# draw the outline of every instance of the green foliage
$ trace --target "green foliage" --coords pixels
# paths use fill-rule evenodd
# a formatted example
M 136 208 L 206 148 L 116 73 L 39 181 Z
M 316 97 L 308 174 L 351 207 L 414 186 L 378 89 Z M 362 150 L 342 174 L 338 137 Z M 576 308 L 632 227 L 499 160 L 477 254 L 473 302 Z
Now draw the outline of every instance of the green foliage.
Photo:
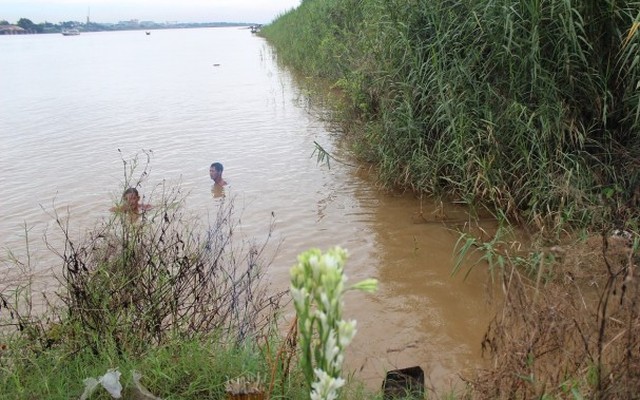
M 136 369 L 161 381 L 168 381 L 170 386 L 154 385 L 161 393 L 175 395 L 180 398 L 223 398 L 225 380 L 245 373 L 266 372 L 267 357 L 256 348 L 259 338 L 277 339 L 276 314 L 280 311 L 279 301 L 283 293 L 268 294 L 260 281 L 269 263 L 263 259 L 266 243 L 233 240 L 237 220 L 234 216 L 233 198 L 218 205 L 218 213 L 213 223 L 206 227 L 196 224 L 184 210 L 180 187 L 168 189 L 161 185 L 149 197 L 154 207 L 141 213 L 116 212 L 77 239 L 71 234 L 68 219 L 53 212 L 51 216 L 62 233 L 63 243 L 56 245 L 46 243 L 62 260 L 57 276 L 61 285 L 56 292 L 57 298 L 37 313 L 33 311 L 33 297 L 28 232 L 25 227 L 27 251 L 26 262 L 12 256 L 8 261 L 25 274 L 22 281 L 0 281 L 0 385 L 10 398 L 68 398 L 81 393 L 83 379 L 103 375 L 108 369 L 117 368 L 123 373 Z M 125 188 L 140 186 L 146 179 L 151 153 L 146 152 L 146 165 L 137 158 L 123 160 Z M 177 354 L 190 367 L 174 371 L 170 354 L 158 372 L 142 364 L 162 355 L 167 348 L 171 352 L 182 350 L 183 343 L 191 354 Z M 287 383 L 288 373 L 270 387 L 285 392 L 281 386 Z M 193 364 L 204 356 L 214 359 Z
M 346 1 L 308 0 L 263 29 L 263 33 L 277 49 L 279 59 L 304 74 L 327 79 L 343 92 L 340 117 L 364 159 L 376 164 L 385 183 L 408 187 L 422 192 L 444 194 L 465 202 L 487 204 L 513 221 L 529 222 L 553 231 L 572 225 L 600 225 L 602 216 L 624 219 L 638 214 L 628 205 L 636 186 L 640 185 L 640 101 L 639 14 L 636 1 L 597 2 L 486 0 L 463 1 L 397 0 Z
M 347 289 L 344 268 L 348 252 L 336 246 L 323 254 L 319 249 L 312 249 L 298 255 L 298 263 L 291 268 L 291 281 L 290 290 L 296 311 L 301 353 L 301 365 L 312 399 L 323 400 L 336 399 L 338 390 L 347 382 L 341 377 L 345 349 L 356 334 L 356 320 L 346 321 L 342 319 L 343 303 L 342 296 Z M 349 288 L 371 292 L 377 289 L 377 280 L 369 279 L 359 282 Z
M 24 29 L 28 30 L 32 28 L 33 28 L 34 24 L 30 19 L 24 18 L 22 18 L 18 20 L 17 25 L 23 28 Z
M 55 219 L 66 240 L 63 251 L 59 252 L 62 262 L 61 290 L 58 295 L 65 308 L 64 327 L 78 334 L 68 335 L 67 345 L 97 349 L 107 343 L 122 351 L 137 352 L 151 344 L 162 345 L 168 338 L 180 337 L 187 338 L 206 333 L 216 333 L 239 344 L 271 328 L 282 294 L 268 295 L 260 282 L 268 264 L 263 258 L 266 245 L 250 242 L 236 243 L 233 239 L 237 220 L 234 216 L 233 199 L 220 203 L 214 223 L 207 227 L 199 226 L 184 212 L 180 188 L 169 189 L 159 186 L 160 197 L 153 200 L 154 207 L 141 213 L 114 212 L 109 220 L 103 221 L 80 240 L 72 240 L 66 220 L 54 214 Z M 125 188 L 138 186 L 147 178 L 146 167 L 137 179 L 133 179 L 134 172 L 141 166 L 136 156 L 133 160 L 123 160 Z M 147 167 L 151 153 L 145 153 Z
M 1 399 L 61 399 L 78 398 L 84 389 L 83 379 L 102 375 L 109 369 L 117 367 L 122 374 L 123 398 L 147 398 L 136 397 L 131 375 L 135 369 L 143 374 L 141 382 L 148 391 L 161 398 L 200 399 L 204 398 L 225 399 L 225 383 L 230 379 L 242 376 L 266 376 L 268 372 L 266 361 L 252 347 L 240 347 L 224 345 L 217 337 L 201 336 L 187 340 L 181 339 L 171 340 L 161 346 L 151 346 L 141 356 L 119 351 L 112 347 L 104 346 L 96 353 L 87 348 L 72 353 L 62 347 L 36 353 L 19 348 L 29 344 L 18 341 L 10 342 L 10 346 L 3 354 L 0 375 Z M 293 377 L 281 391 L 291 398 L 302 398 L 299 390 L 300 384 Z M 110 398 L 96 394 L 90 398 Z M 6 363 L 12 359 L 11 367 Z

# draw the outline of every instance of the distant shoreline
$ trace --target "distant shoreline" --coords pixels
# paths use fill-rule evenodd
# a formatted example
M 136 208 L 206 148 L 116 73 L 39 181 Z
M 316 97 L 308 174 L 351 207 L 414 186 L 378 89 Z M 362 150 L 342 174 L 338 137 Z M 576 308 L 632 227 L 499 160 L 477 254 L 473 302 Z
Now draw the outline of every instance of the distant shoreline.
M 175 29 L 194 28 L 237 27 L 246 27 L 248 30 L 251 26 L 260 25 L 256 23 L 232 22 L 217 22 L 189 23 L 169 22 L 159 23 L 151 21 L 141 21 L 135 20 L 125 21 L 121 21 L 117 23 L 97 23 L 93 22 L 83 23 L 76 21 L 68 21 L 55 24 L 47 22 L 36 24 L 24 17 L 15 24 L 3 24 L 8 21 L 0 21 L 0 34 L 29 34 L 60 33 L 66 30 L 72 29 L 76 29 L 82 32 L 97 32 L 120 31 L 143 30 Z

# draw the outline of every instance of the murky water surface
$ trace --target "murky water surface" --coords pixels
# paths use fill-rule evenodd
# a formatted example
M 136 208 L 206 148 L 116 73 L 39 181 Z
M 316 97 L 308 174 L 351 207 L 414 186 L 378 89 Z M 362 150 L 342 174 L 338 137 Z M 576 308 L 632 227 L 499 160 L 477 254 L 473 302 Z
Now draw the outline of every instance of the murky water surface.
M 344 154 L 288 73 L 277 65 L 267 43 L 244 29 L 224 28 L 142 32 L 86 33 L 72 38 L 60 35 L 0 36 L 0 190 L 0 245 L 6 261 L 8 248 L 24 261 L 25 226 L 29 233 L 32 266 L 44 277 L 40 286 L 52 291 L 59 262 L 42 242 L 45 231 L 54 248 L 61 239 L 50 215 L 53 211 L 70 216 L 70 231 L 78 236 L 104 218 L 123 186 L 123 162 L 144 150 L 152 150 L 150 174 L 141 187 L 145 200 L 153 202 L 154 188 L 164 180 L 169 186 L 179 184 L 188 194 L 186 209 L 204 221 L 215 213 L 218 199 L 213 198 L 208 170 L 211 161 L 223 162 L 228 183 L 225 193 L 242 213 L 242 233 L 262 241 L 275 215 L 274 243 L 282 242 L 268 275 L 275 290 L 288 287 L 288 272 L 298 253 L 312 247 L 344 246 L 351 254 L 346 268 L 351 283 L 370 276 L 381 280 L 380 290 L 375 296 L 349 292 L 346 298 L 347 315 L 358 320 L 358 334 L 349 349 L 347 365 L 372 388 L 378 387 L 388 369 L 420 365 L 438 388 L 457 381 L 457 374 L 480 365 L 480 341 L 491 314 L 485 300 L 483 273 L 474 273 L 466 280 L 451 276 L 453 248 L 458 237 L 452 226 L 436 222 L 436 206 L 411 195 L 380 191 L 365 170 L 333 162 L 330 169 L 311 158 L 315 140 L 334 154 Z M 464 211 L 447 204 L 447 217 L 459 223 L 466 221 Z M 3 275 L 10 275 L 5 261 Z

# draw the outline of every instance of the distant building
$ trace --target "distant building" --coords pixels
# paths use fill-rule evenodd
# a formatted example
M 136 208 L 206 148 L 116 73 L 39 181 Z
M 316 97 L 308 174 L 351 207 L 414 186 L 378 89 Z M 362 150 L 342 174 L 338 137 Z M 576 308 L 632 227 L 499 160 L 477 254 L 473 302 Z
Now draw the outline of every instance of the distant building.
M 29 33 L 28 31 L 19 26 L 15 25 L 0 25 L 0 35 L 24 34 Z

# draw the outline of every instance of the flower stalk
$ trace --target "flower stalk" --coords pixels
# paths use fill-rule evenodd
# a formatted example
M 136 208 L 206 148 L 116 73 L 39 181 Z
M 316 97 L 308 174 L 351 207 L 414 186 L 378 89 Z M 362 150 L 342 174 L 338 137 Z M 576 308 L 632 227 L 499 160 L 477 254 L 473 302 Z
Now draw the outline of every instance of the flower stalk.
M 338 391 L 346 382 L 340 377 L 345 349 L 356 334 L 356 320 L 344 321 L 342 315 L 344 303 L 342 297 L 345 291 L 351 289 L 373 292 L 377 289 L 377 279 L 367 279 L 349 287 L 346 286 L 346 277 L 344 273 L 344 267 L 347 257 L 347 251 L 339 247 L 335 247 L 323 253 L 318 249 L 311 249 L 299 255 L 297 264 L 292 267 L 290 272 L 291 280 L 290 290 L 298 318 L 299 342 L 302 350 L 301 364 L 313 400 L 336 400 Z

